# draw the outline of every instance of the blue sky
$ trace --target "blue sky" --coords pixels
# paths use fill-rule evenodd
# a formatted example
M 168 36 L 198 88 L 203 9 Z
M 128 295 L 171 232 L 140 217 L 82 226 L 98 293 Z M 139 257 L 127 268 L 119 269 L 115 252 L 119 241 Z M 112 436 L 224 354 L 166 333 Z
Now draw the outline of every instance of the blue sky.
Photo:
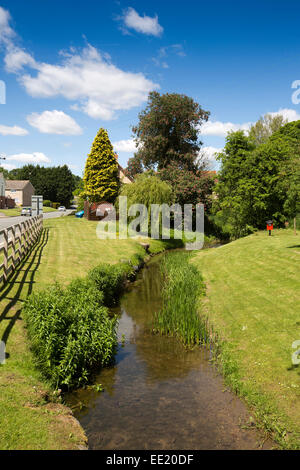
M 271 0 L 253 1 L 223 1 L 205 2 L 193 0 L 136 1 L 56 0 L 0 0 L 0 78 L 6 85 L 6 104 L 0 104 L 0 153 L 7 155 L 6 165 L 8 169 L 32 162 L 48 165 L 68 164 L 74 173 L 81 175 L 93 140 L 100 126 L 106 128 L 123 167 L 133 154 L 131 126 L 136 123 L 139 111 L 144 108 L 149 91 L 155 89 L 162 93 L 171 92 L 184 93 L 192 97 L 211 113 L 210 121 L 202 128 L 204 149 L 214 167 L 213 152 L 223 146 L 227 130 L 241 128 L 247 130 L 262 114 L 280 112 L 289 120 L 300 119 L 300 104 L 292 100 L 292 83 L 300 78 L 299 64 L 300 54 L 299 2 Z

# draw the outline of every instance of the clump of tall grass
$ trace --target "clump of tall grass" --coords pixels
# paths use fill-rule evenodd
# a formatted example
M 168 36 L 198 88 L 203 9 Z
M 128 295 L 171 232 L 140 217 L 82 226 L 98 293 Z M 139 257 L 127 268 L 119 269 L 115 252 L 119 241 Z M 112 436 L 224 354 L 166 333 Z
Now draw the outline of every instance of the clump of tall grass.
M 31 295 L 26 302 L 23 311 L 31 344 L 37 365 L 47 380 L 55 387 L 62 387 L 71 388 L 83 385 L 87 383 L 94 369 L 109 364 L 114 356 L 117 344 L 116 328 L 118 319 L 109 315 L 109 311 L 103 304 L 103 293 L 97 290 L 91 281 L 84 279 L 77 279 L 64 289 L 57 285 L 51 286 L 46 290 Z
M 187 346 L 191 346 L 202 343 L 206 341 L 207 328 L 206 319 L 199 315 L 199 298 L 204 292 L 204 285 L 202 277 L 196 268 L 190 262 L 190 254 L 181 252 L 166 254 L 161 265 L 161 270 L 163 281 L 162 299 L 163 303 L 161 310 L 154 315 L 154 332 L 177 337 Z
M 103 300 L 105 305 L 111 307 L 116 303 L 119 296 L 122 291 L 124 280 L 127 276 L 127 270 L 128 264 L 123 264 L 111 265 L 102 263 L 97 266 L 88 272 L 88 278 L 94 285 L 95 289 L 103 293 Z
M 123 289 L 126 279 L 134 278 L 135 272 L 131 261 L 114 265 L 101 264 L 90 270 L 86 278 L 77 278 L 67 287 L 63 288 L 58 284 L 53 285 L 42 291 L 33 294 L 27 299 L 23 311 L 36 364 L 46 379 L 55 387 L 75 388 L 88 383 L 94 370 L 100 367 L 108 365 L 113 359 L 117 345 L 117 318 L 111 316 L 107 307 L 115 305 Z M 132 260 L 140 263 L 140 258 L 136 257 Z

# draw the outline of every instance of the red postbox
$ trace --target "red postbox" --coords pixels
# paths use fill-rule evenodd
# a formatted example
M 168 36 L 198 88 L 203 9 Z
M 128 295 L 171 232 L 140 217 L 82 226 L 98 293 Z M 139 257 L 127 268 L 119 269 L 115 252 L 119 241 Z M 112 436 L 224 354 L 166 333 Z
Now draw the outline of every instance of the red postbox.
M 267 229 L 269 232 L 269 236 L 271 236 L 271 233 L 273 229 L 273 222 L 272 220 L 268 220 L 266 223 L 267 225 Z

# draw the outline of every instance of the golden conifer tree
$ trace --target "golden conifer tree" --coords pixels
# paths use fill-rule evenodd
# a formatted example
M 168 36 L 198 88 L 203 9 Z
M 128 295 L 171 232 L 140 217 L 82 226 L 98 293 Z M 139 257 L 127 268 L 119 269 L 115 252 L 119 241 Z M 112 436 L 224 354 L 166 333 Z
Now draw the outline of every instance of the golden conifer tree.
M 84 190 L 82 194 L 83 198 L 87 199 L 91 202 L 99 202 L 105 200 L 109 202 L 114 202 L 119 190 L 120 184 L 118 173 L 118 164 L 110 141 L 106 129 L 100 128 L 93 142 L 90 154 L 88 156 L 85 167 L 84 176 Z

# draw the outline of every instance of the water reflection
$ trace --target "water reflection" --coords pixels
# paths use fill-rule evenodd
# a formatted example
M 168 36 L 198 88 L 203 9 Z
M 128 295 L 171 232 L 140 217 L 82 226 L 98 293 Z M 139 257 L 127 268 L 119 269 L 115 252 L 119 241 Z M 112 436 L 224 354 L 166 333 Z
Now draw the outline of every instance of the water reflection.
M 209 353 L 206 349 L 198 348 L 188 351 L 175 339 L 150 334 L 150 328 L 153 312 L 159 310 L 161 303 L 161 283 L 159 267 L 159 258 L 155 258 L 140 274 L 138 279 L 123 296 L 119 309 L 120 319 L 118 332 L 119 346 L 115 364 L 112 368 L 103 369 L 97 378 L 95 383 L 102 383 L 105 390 L 102 394 L 91 389 L 79 390 L 73 393 L 69 398 L 71 406 L 81 404 L 80 410 L 77 406 L 76 416 L 86 431 L 90 447 L 96 449 L 248 449 L 256 448 L 259 437 L 256 431 L 244 430 L 240 429 L 240 422 L 248 420 L 248 414 L 243 404 L 233 395 L 224 389 L 223 382 L 209 363 Z

